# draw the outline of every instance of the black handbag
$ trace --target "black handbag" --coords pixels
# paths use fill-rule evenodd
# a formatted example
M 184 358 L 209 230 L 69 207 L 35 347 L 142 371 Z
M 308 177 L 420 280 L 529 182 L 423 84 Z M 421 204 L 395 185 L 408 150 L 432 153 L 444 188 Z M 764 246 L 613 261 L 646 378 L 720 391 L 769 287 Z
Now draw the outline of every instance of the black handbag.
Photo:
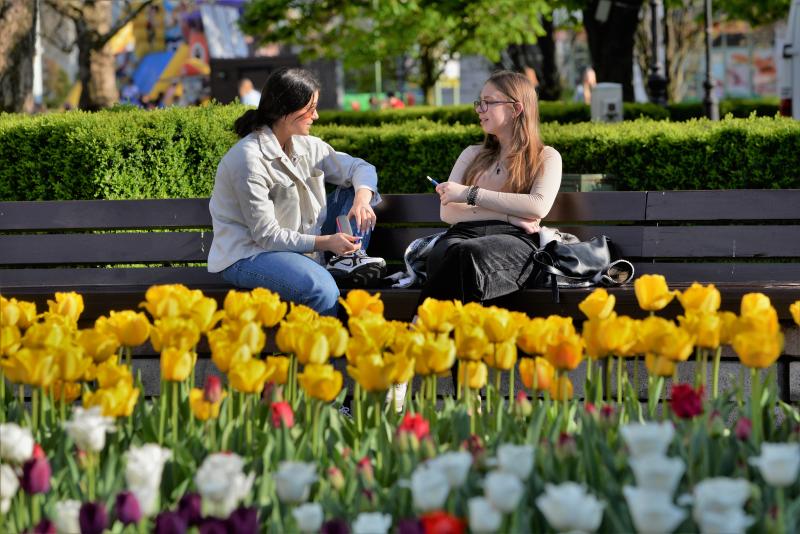
M 633 264 L 625 260 L 612 261 L 611 242 L 607 236 L 599 236 L 586 241 L 567 243 L 551 241 L 533 253 L 532 260 L 537 270 L 533 278 L 533 287 L 552 287 L 554 302 L 559 303 L 559 288 L 572 288 L 589 287 L 597 285 L 616 286 L 626 283 L 634 276 Z

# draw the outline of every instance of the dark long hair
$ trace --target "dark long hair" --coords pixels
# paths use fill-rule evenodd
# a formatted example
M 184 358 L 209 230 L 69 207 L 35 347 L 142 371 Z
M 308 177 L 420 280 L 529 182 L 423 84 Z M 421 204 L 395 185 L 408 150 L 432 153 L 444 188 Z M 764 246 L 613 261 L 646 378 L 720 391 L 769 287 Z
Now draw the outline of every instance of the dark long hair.
M 259 127 L 266 126 L 272 127 L 280 118 L 302 109 L 309 104 L 315 92 L 320 91 L 320 83 L 312 73 L 304 69 L 282 67 L 273 72 L 268 78 L 263 88 L 258 108 L 249 110 L 235 121 L 234 128 L 239 137 L 243 138 Z

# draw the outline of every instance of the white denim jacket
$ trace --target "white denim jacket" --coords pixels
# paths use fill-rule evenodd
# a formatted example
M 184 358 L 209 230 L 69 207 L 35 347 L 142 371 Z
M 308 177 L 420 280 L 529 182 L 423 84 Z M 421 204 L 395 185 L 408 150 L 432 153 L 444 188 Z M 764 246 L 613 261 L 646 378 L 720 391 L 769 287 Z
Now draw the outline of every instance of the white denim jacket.
M 374 166 L 362 160 L 335 150 L 321 139 L 311 136 L 293 136 L 285 154 L 270 128 L 264 127 L 244 137 L 226 153 L 219 164 L 209 205 L 213 224 L 214 235 L 208 259 L 208 271 L 220 272 L 241 259 L 249 258 L 266 251 L 292 251 L 302 253 L 311 253 L 326 216 L 326 200 L 325 181 L 344 187 L 365 188 L 373 192 L 372 205 L 378 204 L 381 200 L 377 190 L 377 174 Z

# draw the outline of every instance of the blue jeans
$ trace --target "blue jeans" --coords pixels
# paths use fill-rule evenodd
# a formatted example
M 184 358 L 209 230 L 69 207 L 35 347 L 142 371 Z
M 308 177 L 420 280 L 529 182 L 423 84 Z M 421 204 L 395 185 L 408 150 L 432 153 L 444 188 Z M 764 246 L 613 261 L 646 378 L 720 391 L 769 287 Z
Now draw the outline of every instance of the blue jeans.
M 287 251 L 271 251 L 259 254 L 254 257 L 242 259 L 225 269 L 221 274 L 223 279 L 235 286 L 248 289 L 263 287 L 278 293 L 283 300 L 306 305 L 323 315 L 337 316 L 339 291 L 334 279 L 326 268 L 309 257 L 299 253 Z M 336 233 L 336 216 L 347 214 L 352 206 L 355 192 L 352 188 L 344 189 L 338 188 L 327 197 L 327 215 L 321 230 L 322 235 L 326 235 Z M 362 247 L 366 248 L 371 234 L 369 230 L 362 238 Z M 354 229 L 354 235 L 361 235 Z

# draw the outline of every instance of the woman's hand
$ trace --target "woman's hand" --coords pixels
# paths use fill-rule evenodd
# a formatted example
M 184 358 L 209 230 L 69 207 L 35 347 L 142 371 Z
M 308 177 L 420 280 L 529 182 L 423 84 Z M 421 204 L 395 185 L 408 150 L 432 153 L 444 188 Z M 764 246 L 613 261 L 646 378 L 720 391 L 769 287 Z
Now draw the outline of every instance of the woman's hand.
M 361 238 L 340 232 L 338 233 L 329 235 L 317 236 L 315 240 L 315 250 L 329 251 L 338 256 L 349 254 L 354 252 L 361 247 Z
M 440 199 L 442 205 L 446 205 L 452 202 L 457 203 L 466 203 L 469 187 L 453 182 L 445 182 L 436 186 L 436 191 L 439 195 Z
M 347 215 L 348 219 L 355 218 L 357 228 L 362 234 L 370 230 L 374 229 L 376 222 L 376 215 L 370 203 L 373 193 L 368 189 L 362 188 L 356 191 L 353 204 Z
M 540 219 L 526 219 L 515 216 L 509 216 L 508 219 L 509 223 L 522 229 L 528 234 L 532 234 L 538 232 L 540 228 Z

